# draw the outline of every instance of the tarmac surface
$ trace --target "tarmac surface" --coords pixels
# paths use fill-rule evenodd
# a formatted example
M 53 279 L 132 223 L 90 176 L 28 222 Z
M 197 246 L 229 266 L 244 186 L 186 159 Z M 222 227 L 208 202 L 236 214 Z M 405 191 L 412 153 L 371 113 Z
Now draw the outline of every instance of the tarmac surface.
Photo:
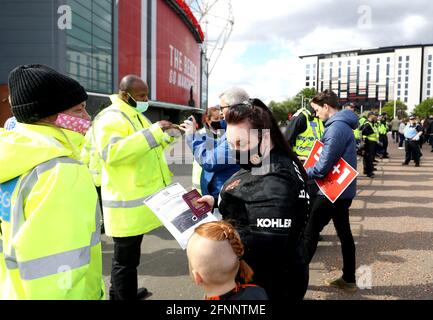
M 398 150 L 395 143 L 390 141 L 390 159 L 382 160 L 377 164 L 376 179 L 371 179 L 362 175 L 362 159 L 359 163 L 358 170 L 361 174 L 358 180 L 358 192 L 351 208 L 351 225 L 356 245 L 358 291 L 354 295 L 326 286 L 323 280 L 340 276 L 342 267 L 341 248 L 332 223 L 327 226 L 322 233 L 324 241 L 320 242 L 314 258 L 310 266 L 310 283 L 305 299 L 312 300 L 358 300 L 433 299 L 433 156 L 428 145 L 424 145 L 421 167 L 416 169 L 413 163 L 403 168 L 404 150 Z M 189 276 L 186 254 L 179 246 L 166 229 L 162 227 L 146 235 L 143 240 L 141 262 L 138 271 L 139 287 L 146 287 L 153 294 L 147 299 L 154 300 L 187 300 L 202 299 L 203 295 L 202 290 L 193 283 Z M 110 238 L 103 236 L 103 272 L 107 290 L 109 286 L 113 244 Z M 192 165 L 172 165 L 171 169 L 174 174 L 173 181 L 179 182 L 188 190 L 191 186 Z M 166 155 L 173 160 L 173 152 Z

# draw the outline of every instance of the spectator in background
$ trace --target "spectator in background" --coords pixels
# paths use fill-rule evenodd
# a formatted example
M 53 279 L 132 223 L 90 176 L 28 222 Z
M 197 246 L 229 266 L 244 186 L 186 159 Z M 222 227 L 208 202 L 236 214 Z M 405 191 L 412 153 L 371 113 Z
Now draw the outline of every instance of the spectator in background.
M 433 152 L 433 115 L 430 115 L 429 118 L 429 124 L 426 130 L 426 137 L 428 140 L 429 145 L 430 143 L 431 148 L 431 152 Z
M 405 141 L 404 133 L 406 126 L 407 119 L 402 119 L 400 122 L 399 127 L 399 131 L 398 129 L 399 135 L 399 145 L 398 149 L 400 150 L 404 150 L 405 148 L 404 149 L 403 145 Z
M 394 143 L 399 143 L 399 132 L 400 120 L 398 117 L 394 117 L 390 123 L 391 125 L 392 139 L 396 142 Z

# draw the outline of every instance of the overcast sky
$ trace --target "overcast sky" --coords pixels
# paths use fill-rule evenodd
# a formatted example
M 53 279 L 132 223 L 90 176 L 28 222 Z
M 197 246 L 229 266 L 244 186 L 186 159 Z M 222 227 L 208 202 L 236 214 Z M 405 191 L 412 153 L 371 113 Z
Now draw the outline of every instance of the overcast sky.
M 304 85 L 303 65 L 298 56 L 304 54 L 312 54 L 351 49 L 364 49 L 387 46 L 426 43 L 433 43 L 433 2 L 429 0 L 385 0 L 363 1 L 335 0 L 305 0 L 301 1 L 285 0 L 232 0 L 235 20 L 234 30 L 230 39 L 209 79 L 209 104 L 218 104 L 218 94 L 226 88 L 234 85 L 244 87 L 252 96 L 261 98 L 267 102 L 271 100 L 280 101 L 296 94 Z M 225 9 L 222 5 L 220 15 Z M 226 0 L 220 0 L 221 4 Z

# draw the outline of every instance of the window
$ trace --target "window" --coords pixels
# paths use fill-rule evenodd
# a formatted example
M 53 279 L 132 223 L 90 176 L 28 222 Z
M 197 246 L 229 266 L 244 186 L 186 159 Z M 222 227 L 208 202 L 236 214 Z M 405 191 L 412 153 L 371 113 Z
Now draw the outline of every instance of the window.
M 402 56 L 399 56 L 399 62 L 402 62 Z
M 402 63 L 399 63 L 398 66 L 399 69 L 403 68 L 402 67 Z
M 348 65 L 349 67 L 351 65 L 351 61 L 349 59 L 347 63 Z
M 408 91 L 406 89 L 405 94 L 405 96 L 408 96 Z
M 428 69 L 428 75 L 431 75 L 431 69 Z
M 390 62 L 391 60 L 391 58 L 389 57 L 387 57 L 387 62 Z
M 307 70 L 311 69 L 310 68 L 310 64 L 307 64 L 306 67 Z
M 360 59 L 358 59 L 357 62 L 358 65 L 360 65 Z
M 405 82 L 408 82 L 409 81 L 409 77 L 405 77 Z
M 432 62 L 429 62 L 428 64 L 428 68 L 431 68 L 432 66 Z
M 428 76 L 427 79 L 427 81 L 431 81 L 431 76 Z
M 334 67 L 333 66 L 333 62 L 330 62 L 330 68 Z
M 341 68 L 342 64 L 342 61 L 339 61 L 339 65 Z
M 401 84 L 399 82 L 398 87 L 398 89 L 401 89 Z
M 306 87 L 309 87 L 310 85 L 310 83 L 308 82 L 306 82 Z
M 409 84 L 407 82 L 405 85 L 405 89 L 408 89 L 409 88 Z
M 401 80 L 401 77 L 398 77 L 398 81 L 400 84 Z
M 428 89 L 431 89 L 431 83 L 428 83 L 427 86 Z
M 306 79 L 306 81 L 309 81 L 310 80 L 310 76 L 307 76 Z
M 380 58 L 377 58 L 377 64 L 380 64 Z
M 405 74 L 408 75 L 409 75 L 409 70 L 406 70 Z
M 408 98 L 406 96 L 404 99 L 405 104 L 406 103 L 408 103 Z
M 428 58 L 429 61 L 433 60 L 432 59 L 432 55 L 429 55 Z
M 400 75 L 401 77 L 401 73 L 402 73 L 400 69 L 398 72 L 399 77 Z
M 401 91 L 399 89 L 397 92 L 398 97 L 399 96 L 401 96 Z
M 427 96 L 430 97 L 431 93 L 431 91 L 429 89 L 427 92 Z
M 72 19 L 72 29 L 66 30 L 66 43 L 65 68 L 68 75 L 80 82 L 86 90 L 101 93 L 110 93 L 113 89 L 112 64 L 113 50 L 112 15 L 113 17 L 113 0 L 84 1 L 74 0 L 66 0 L 65 3 L 71 7 L 73 16 Z
M 409 66 L 409 63 L 406 63 L 406 67 L 408 70 Z
M 406 56 L 406 62 L 410 61 L 410 56 Z

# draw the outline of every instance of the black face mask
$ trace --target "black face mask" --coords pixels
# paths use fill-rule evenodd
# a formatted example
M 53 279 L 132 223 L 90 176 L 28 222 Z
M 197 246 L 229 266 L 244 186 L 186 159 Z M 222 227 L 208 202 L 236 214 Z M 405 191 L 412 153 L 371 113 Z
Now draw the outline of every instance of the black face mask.
M 261 132 L 259 132 L 259 138 L 258 149 L 257 153 L 253 153 L 253 151 L 252 150 L 244 151 L 237 150 L 235 151 L 236 157 L 236 163 L 242 168 L 246 170 L 250 170 L 253 168 L 258 168 L 262 166 L 262 152 L 261 154 L 262 137 Z M 248 163 L 243 163 L 241 162 L 245 162 L 245 160 L 248 160 Z
M 217 130 L 221 130 L 222 128 L 221 121 L 212 121 L 210 125 L 211 128 L 217 131 Z

